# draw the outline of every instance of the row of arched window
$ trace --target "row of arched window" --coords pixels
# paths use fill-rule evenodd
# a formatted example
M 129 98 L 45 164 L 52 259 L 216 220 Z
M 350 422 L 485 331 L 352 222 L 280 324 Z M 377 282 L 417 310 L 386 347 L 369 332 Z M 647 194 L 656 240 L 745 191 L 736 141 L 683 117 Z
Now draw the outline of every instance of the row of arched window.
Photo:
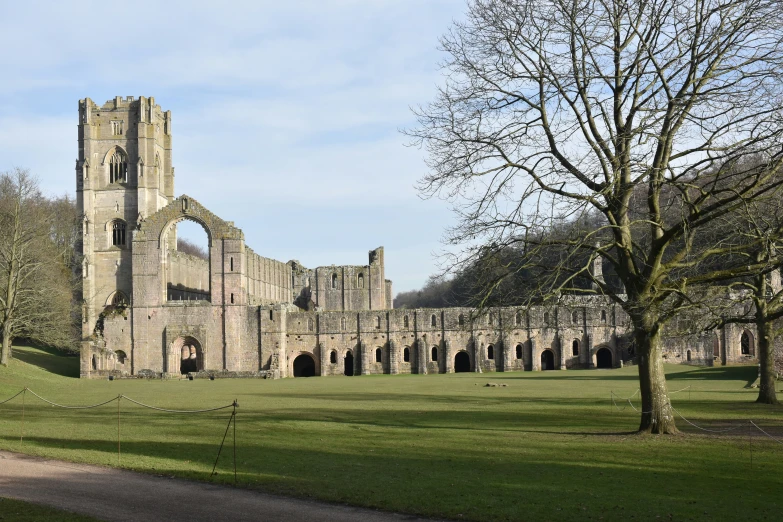
M 356 278 L 356 288 L 363 289 L 365 286 L 364 276 L 363 273 L 359 273 Z M 333 273 L 331 277 L 331 289 L 339 289 L 339 277 L 337 273 Z M 309 286 L 309 281 L 308 284 Z
M 108 164 L 109 184 L 121 184 L 128 183 L 128 167 L 129 163 L 127 154 L 119 147 L 115 147 L 111 153 Z M 161 174 L 161 163 L 159 155 L 156 154 L 154 166 L 154 178 L 158 180 L 160 189 L 163 190 L 164 180 Z

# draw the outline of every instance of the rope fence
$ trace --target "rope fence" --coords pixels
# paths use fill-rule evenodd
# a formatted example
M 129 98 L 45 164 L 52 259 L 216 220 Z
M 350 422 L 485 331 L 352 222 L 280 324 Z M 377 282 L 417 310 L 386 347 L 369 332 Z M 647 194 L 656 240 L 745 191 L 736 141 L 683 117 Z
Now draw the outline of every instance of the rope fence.
M 688 419 L 669 402 L 669 406 L 675 414 L 690 426 L 704 432 L 716 434 L 721 434 L 739 430 L 743 428 L 747 429 L 748 439 L 748 444 L 750 455 L 750 467 L 753 468 L 753 433 L 757 430 L 770 439 L 779 444 L 783 445 L 783 440 L 772 435 L 759 426 L 751 419 L 737 421 L 739 423 L 725 428 L 708 428 L 697 424 Z M 617 395 L 614 391 L 610 391 L 610 397 L 612 404 L 613 412 L 618 410 L 621 412 L 629 407 L 638 413 L 644 414 L 652 412 L 641 412 L 634 406 L 632 399 L 641 392 L 638 388 L 631 396 L 623 397 Z M 687 390 L 689 391 L 689 401 L 691 385 L 679 390 L 669 392 L 669 394 L 678 393 Z M 621 408 L 617 403 L 616 399 L 629 403 Z
M 85 410 L 97 408 L 117 401 L 117 465 L 120 466 L 121 458 L 121 401 L 124 399 L 143 408 L 165 413 L 180 414 L 199 414 L 218 411 L 232 408 L 227 427 L 220 444 L 213 468 L 210 477 L 216 475 L 215 471 L 230 428 L 233 423 L 233 456 L 234 482 L 237 483 L 236 452 L 236 423 L 238 403 L 236 399 L 230 404 L 212 408 L 192 410 L 176 410 L 149 405 L 122 394 L 108 400 L 93 405 L 63 405 L 50 400 L 25 387 L 10 398 L 0 401 L 1 406 L 22 395 L 22 407 L 20 429 L 20 444 L 24 444 L 24 431 L 26 403 L 25 399 L 28 392 L 41 401 L 53 407 L 68 410 Z

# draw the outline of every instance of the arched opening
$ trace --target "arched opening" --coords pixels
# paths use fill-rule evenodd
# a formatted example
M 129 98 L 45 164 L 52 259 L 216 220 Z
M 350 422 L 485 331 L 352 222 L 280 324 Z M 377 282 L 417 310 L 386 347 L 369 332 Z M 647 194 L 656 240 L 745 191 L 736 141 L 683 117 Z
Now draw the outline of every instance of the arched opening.
M 755 351 L 753 335 L 747 330 L 744 330 L 741 337 L 741 355 L 754 355 Z
M 119 219 L 117 219 L 111 222 L 112 232 L 112 246 L 121 247 L 126 247 L 126 231 L 127 227 L 125 222 Z
M 549 322 L 550 317 L 548 312 L 545 312 L 543 316 L 543 320 L 546 326 Z
M 128 169 L 128 162 L 127 157 L 122 149 L 116 148 L 115 149 L 109 160 L 109 181 L 111 184 L 118 183 L 127 183 L 128 179 L 127 173 Z
M 460 326 L 464 326 L 464 315 L 462 314 L 460 314 L 458 318 L 458 325 Z
M 126 295 L 121 291 L 117 290 L 110 295 L 106 302 L 106 306 L 122 307 L 126 307 L 129 302 Z
M 301 354 L 295 358 L 293 364 L 293 373 L 294 377 L 310 377 L 315 376 L 315 362 L 310 354 Z
M 343 317 L 341 319 L 341 330 L 344 331 L 346 330 L 346 319 L 347 318 Z
M 180 374 L 187 374 L 193 372 L 204 371 L 203 351 L 200 342 L 194 338 L 189 336 L 181 336 L 176 339 L 173 344 L 173 353 L 180 353 Z
M 487 348 L 487 358 L 491 360 L 492 359 L 494 359 L 494 346 L 492 345 L 488 345 Z
M 578 324 L 579 322 L 579 315 L 578 311 L 573 311 L 572 314 L 572 323 L 574 324 Z
M 333 273 L 331 279 L 331 288 L 333 289 L 337 289 L 338 287 L 338 277 L 336 273 Z
M 437 362 L 438 360 L 438 348 L 436 347 L 432 347 L 431 352 L 431 359 L 433 362 Z
M 515 315 L 515 325 L 519 326 L 520 325 L 522 324 L 522 312 L 518 311 L 517 311 Z
M 596 353 L 596 367 L 598 368 L 611 369 L 613 366 L 613 358 L 612 353 L 609 349 L 604 347 L 599 349 Z
M 381 327 L 381 320 L 380 316 L 376 316 L 375 321 L 375 327 L 376 329 L 380 329 Z
M 521 360 L 523 357 L 523 348 L 521 344 L 517 344 L 519 345 L 516 345 L 516 359 Z
M 171 225 L 161 239 L 161 247 L 163 251 L 167 301 L 193 301 L 210 300 L 210 241 L 207 231 L 201 224 L 186 218 L 180 218 L 180 220 Z
M 124 365 L 127 359 L 126 353 L 121 350 L 119 350 L 115 352 L 116 359 L 118 364 L 120 365 Z
M 362 289 L 364 288 L 364 278 L 363 273 L 359 273 L 357 277 L 357 288 Z
M 431 317 L 431 325 L 432 327 L 436 327 L 437 325 L 437 318 L 435 314 L 432 314 Z
M 686 359 L 689 363 L 691 361 L 692 353 L 691 355 L 691 350 L 688 350 L 686 355 Z
M 459 351 L 455 356 L 454 367 L 455 373 L 470 372 L 470 357 L 466 351 Z
M 579 354 L 580 343 L 578 339 L 574 339 L 572 343 L 572 355 L 574 356 L 578 356 Z
M 380 347 L 375 349 L 375 362 L 378 363 L 382 363 L 382 350 Z
M 607 315 L 605 310 L 601 310 L 601 321 L 602 323 L 606 323 L 607 321 Z
M 337 362 L 337 354 L 335 350 L 332 350 L 330 353 L 330 363 L 332 364 L 336 364 Z
M 405 315 L 403 319 L 403 327 L 405 328 L 409 328 L 409 319 L 407 315 Z
M 541 357 L 541 370 L 546 371 L 555 369 L 555 361 L 554 354 L 551 350 L 547 349 L 542 352 Z
M 354 376 L 354 358 L 352 353 L 349 349 L 346 354 L 344 358 L 344 375 L 349 376 Z
M 410 362 L 410 349 L 409 347 L 405 347 L 403 351 L 403 362 Z

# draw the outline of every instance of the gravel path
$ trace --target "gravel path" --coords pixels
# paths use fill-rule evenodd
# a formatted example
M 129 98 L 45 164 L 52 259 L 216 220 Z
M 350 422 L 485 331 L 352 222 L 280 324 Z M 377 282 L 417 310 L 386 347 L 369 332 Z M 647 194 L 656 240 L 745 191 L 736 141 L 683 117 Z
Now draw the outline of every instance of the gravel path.
M 51 506 L 109 521 L 143 521 L 148 522 L 184 519 L 195 522 L 238 521 L 351 521 L 378 522 L 410 520 L 425 520 L 413 516 L 381 512 L 365 509 L 287 498 L 252 491 L 183 480 L 159 477 L 123 470 L 51 460 L 8 452 L 0 451 L 0 497 L 8 497 Z

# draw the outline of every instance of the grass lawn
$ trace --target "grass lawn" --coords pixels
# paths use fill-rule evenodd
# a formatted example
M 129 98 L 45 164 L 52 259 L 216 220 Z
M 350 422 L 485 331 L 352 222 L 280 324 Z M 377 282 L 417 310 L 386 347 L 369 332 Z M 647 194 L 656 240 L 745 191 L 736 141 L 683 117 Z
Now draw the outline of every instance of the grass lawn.
M 13 499 L 9 499 L 0 497 L 0 521 L 5 522 L 35 522 L 42 521 L 75 522 L 89 522 L 98 520 L 90 517 L 79 515 L 49 507 L 34 504 Z
M 698 432 L 679 419 L 683 436 L 640 436 L 633 434 L 640 420 L 634 410 L 612 411 L 610 392 L 629 397 L 637 388 L 636 369 L 476 374 L 346 377 L 278 380 L 154 381 L 85 381 L 71 377 L 78 373 L 78 359 L 25 347 L 8 369 L 0 368 L 0 402 L 26 386 L 52 401 L 74 405 L 97 403 L 123 394 L 143 402 L 175 409 L 205 408 L 239 402 L 237 433 L 237 470 L 240 485 L 291 495 L 462 520 L 635 519 L 699 520 L 778 519 L 783 506 L 783 445 L 745 429 L 718 436 Z M 207 481 L 231 410 L 195 415 L 179 415 L 146 410 L 123 400 L 121 404 L 122 467 Z M 25 395 L 24 439 L 21 443 L 22 396 L 0 407 L 0 448 L 75 461 L 117 466 L 117 402 L 89 410 L 62 410 Z M 745 388 L 755 379 L 756 367 L 702 368 L 672 365 L 667 367 L 670 389 L 692 388 L 671 396 L 674 407 L 690 420 L 702 426 L 720 427 L 752 419 L 783 439 L 783 408 L 755 405 L 756 390 Z M 228 445 L 219 461 L 216 481 L 233 483 L 232 450 Z M 503 383 L 507 387 L 483 387 L 488 382 Z

